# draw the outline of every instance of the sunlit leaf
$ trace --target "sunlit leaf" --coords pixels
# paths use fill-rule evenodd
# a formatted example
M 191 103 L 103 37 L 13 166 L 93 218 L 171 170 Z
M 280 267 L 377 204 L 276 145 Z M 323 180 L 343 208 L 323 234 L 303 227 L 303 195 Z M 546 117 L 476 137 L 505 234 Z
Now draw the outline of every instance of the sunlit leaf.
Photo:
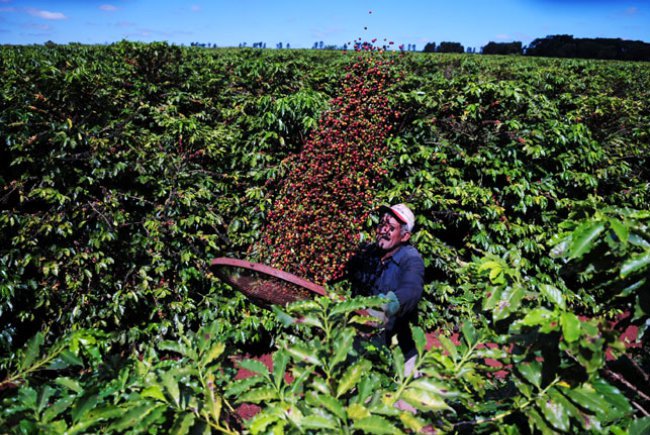
M 573 342 L 579 339 L 581 334 L 581 323 L 579 319 L 575 314 L 568 312 L 563 312 L 560 317 L 560 322 L 562 329 L 564 339 L 568 342 Z
M 383 417 L 375 415 L 373 415 L 362 419 L 355 422 L 353 427 L 358 430 L 362 431 L 366 433 L 381 434 L 399 434 L 404 433 L 390 422 L 390 421 Z
M 424 355 L 425 351 L 426 343 L 426 337 L 424 331 L 419 327 L 415 326 L 411 328 L 412 330 L 412 336 L 416 346 L 417 351 L 420 356 Z
M 292 345 L 285 350 L 293 357 L 299 361 L 306 362 L 318 366 L 322 364 L 318 358 L 316 349 L 309 349 L 304 346 L 300 345 Z
M 321 415 L 309 415 L 304 417 L 300 421 L 300 425 L 306 429 L 322 430 L 326 429 L 333 430 L 337 429 L 337 423 L 331 418 Z
M 650 250 L 647 250 L 646 252 L 636 255 L 624 262 L 621 268 L 620 275 L 623 279 L 630 275 L 642 271 L 650 266 Z
M 550 302 L 562 310 L 566 310 L 566 302 L 564 296 L 561 291 L 557 287 L 547 284 L 540 284 L 539 287 L 543 296 Z
M 205 355 L 202 360 L 202 362 L 205 366 L 209 365 L 220 356 L 222 355 L 225 349 L 225 345 L 222 343 L 216 343 Z
M 542 413 L 546 418 L 557 430 L 566 431 L 569 429 L 569 416 L 565 407 L 549 398 L 541 398 L 537 400 L 537 404 Z
M 271 387 L 266 387 L 261 387 L 246 391 L 237 398 L 237 401 L 241 403 L 247 402 L 254 403 L 259 403 L 272 400 L 276 400 L 278 397 L 277 393 L 275 389 Z
M 343 405 L 340 401 L 333 397 L 325 394 L 312 393 L 307 395 L 307 399 L 310 404 L 326 409 L 338 418 L 342 420 L 346 420 L 346 413 L 345 409 Z
M 344 372 L 339 381 L 336 390 L 336 397 L 338 398 L 347 392 L 354 388 L 361 379 L 364 374 L 370 367 L 370 363 L 366 360 L 363 360 L 356 363 L 351 366 Z
M 260 375 L 267 376 L 269 375 L 269 370 L 265 364 L 258 360 L 250 359 L 245 359 L 238 362 L 240 368 L 247 370 Z
M 587 221 L 576 228 L 572 235 L 571 243 L 568 251 L 568 255 L 570 259 L 580 258 L 581 257 L 592 249 L 595 241 L 605 228 L 605 223 L 601 221 L 594 221 L 596 222 Z

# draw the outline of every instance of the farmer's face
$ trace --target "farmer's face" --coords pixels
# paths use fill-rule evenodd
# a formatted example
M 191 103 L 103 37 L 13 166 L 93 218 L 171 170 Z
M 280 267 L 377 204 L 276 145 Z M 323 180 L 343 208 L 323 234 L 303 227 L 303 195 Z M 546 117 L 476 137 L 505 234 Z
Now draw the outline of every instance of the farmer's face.
M 379 247 L 384 251 L 391 251 L 398 247 L 402 243 L 406 242 L 410 237 L 410 233 L 406 232 L 403 235 L 401 229 L 401 224 L 395 217 L 390 214 L 386 213 L 381 219 L 376 231 L 376 240 Z

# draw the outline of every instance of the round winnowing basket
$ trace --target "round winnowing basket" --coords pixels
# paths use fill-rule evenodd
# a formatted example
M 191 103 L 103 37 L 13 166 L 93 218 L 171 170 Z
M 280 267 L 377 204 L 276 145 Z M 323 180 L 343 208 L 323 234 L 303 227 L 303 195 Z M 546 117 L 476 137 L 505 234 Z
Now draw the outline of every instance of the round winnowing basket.
M 211 260 L 211 267 L 217 276 L 245 295 L 258 305 L 265 307 L 272 305 L 285 305 L 292 302 L 308 299 L 318 295 L 325 295 L 325 289 L 321 286 L 284 271 L 261 264 L 238 259 L 221 257 Z

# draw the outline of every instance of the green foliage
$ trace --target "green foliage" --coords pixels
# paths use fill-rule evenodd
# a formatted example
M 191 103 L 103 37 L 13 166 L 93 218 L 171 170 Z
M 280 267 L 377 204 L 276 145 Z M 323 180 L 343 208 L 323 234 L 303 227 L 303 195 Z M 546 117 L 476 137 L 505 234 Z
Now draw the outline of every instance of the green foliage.
M 0 418 L 0 424 L 7 429 L 11 427 L 27 433 L 85 433 L 95 431 L 106 433 L 145 432 L 152 425 L 169 428 L 175 433 L 184 433 L 190 430 L 204 431 L 215 430 L 221 433 L 236 433 L 231 428 L 232 408 L 221 393 L 227 368 L 223 361 L 226 345 L 219 337 L 219 324 L 213 323 L 194 333 L 188 333 L 178 341 L 164 341 L 157 345 L 150 345 L 144 352 L 122 361 L 101 361 L 107 354 L 106 344 L 112 341 L 109 337 L 98 337 L 87 331 L 78 332 L 62 338 L 49 348 L 41 350 L 43 335 L 36 335 L 16 358 L 16 370 L 0 385 L 4 388 L 17 388 L 16 394 L 4 400 L 3 407 L 6 411 Z M 50 382 L 43 384 L 33 381 L 39 378 L 33 373 L 40 370 L 52 373 Z
M 359 298 L 341 302 L 322 297 L 315 300 L 292 304 L 285 311 L 276 310 L 290 328 L 278 345 L 279 349 L 274 354 L 272 371 L 256 360 L 243 360 L 241 366 L 253 372 L 254 376 L 233 383 L 227 394 L 240 401 L 259 404 L 263 410 L 247 423 L 247 427 L 253 433 L 265 433 L 271 431 L 295 433 L 311 430 L 332 431 L 338 433 L 352 433 L 356 431 L 379 433 L 402 433 L 400 428 L 416 430 L 425 426 L 423 419 L 395 406 L 399 402 L 407 403 L 422 412 L 440 415 L 453 411 L 446 402 L 458 394 L 435 381 L 414 377 L 415 371 L 408 375 L 404 371 L 404 359 L 398 347 L 390 354 L 384 349 L 377 349 L 372 343 L 372 331 L 367 329 L 372 320 L 360 308 L 377 307 L 384 303 L 381 298 Z M 417 329 L 418 349 L 421 357 L 415 365 L 416 371 L 434 370 L 425 363 L 424 331 Z
M 420 432 L 431 428 L 446 432 L 505 433 L 645 433 L 650 409 L 647 396 L 650 245 L 650 106 L 650 70 L 645 63 L 386 53 L 383 80 L 367 79 L 344 91 L 357 56 L 332 51 L 201 49 L 123 42 L 107 46 L 0 47 L 0 185 L 0 425 L 7 432 L 41 433 L 208 432 Z M 417 338 L 416 376 L 403 374 L 404 359 L 396 349 L 373 348 L 370 319 L 356 312 L 382 302 L 374 299 L 315 299 L 271 312 L 259 309 L 210 274 L 207 261 L 216 256 L 246 257 L 248 253 L 281 252 L 275 242 L 260 246 L 279 198 L 292 199 L 291 181 L 319 188 L 318 210 L 334 215 L 338 204 L 326 183 L 312 183 L 322 167 L 300 173 L 327 135 L 357 146 L 370 130 L 344 129 L 333 109 L 349 107 L 352 90 L 366 90 L 366 103 L 382 103 L 362 116 L 392 129 L 369 138 L 375 149 L 362 161 L 345 160 L 346 154 L 318 161 L 359 174 L 348 187 L 367 179 L 360 167 L 376 169 L 344 243 L 313 245 L 314 255 L 329 254 L 337 265 L 354 247 L 352 241 L 369 238 L 374 224 L 373 204 L 407 202 L 417 212 L 417 230 L 411 239 L 426 261 L 426 283 Z M 274 351 L 270 368 L 250 356 L 251 349 Z M 238 404 L 258 405 L 258 415 L 244 422 L 239 416 Z M 321 267 L 284 255 L 283 268 Z M 326 239 L 341 229 L 307 219 Z M 241 368 L 254 374 L 241 381 Z M 345 285 L 331 290 L 346 294 Z

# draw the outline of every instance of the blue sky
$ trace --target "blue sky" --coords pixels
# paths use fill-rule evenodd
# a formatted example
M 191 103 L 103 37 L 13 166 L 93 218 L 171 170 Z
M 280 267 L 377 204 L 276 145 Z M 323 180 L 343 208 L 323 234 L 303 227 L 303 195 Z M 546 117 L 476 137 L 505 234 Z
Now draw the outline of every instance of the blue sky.
M 143 42 L 158 41 L 188 45 L 194 41 L 234 47 L 242 43 L 266 42 L 267 47 L 275 47 L 279 41 L 294 48 L 311 48 L 316 41 L 339 46 L 358 38 L 394 41 L 396 46 L 400 44 L 416 44 L 418 51 L 428 42 L 455 41 L 469 47 L 479 48 L 490 42 L 522 41 L 526 45 L 536 38 L 554 34 L 571 34 L 577 37 L 615 37 L 650 42 L 650 0 L 398 0 L 339 0 L 319 1 L 297 0 L 192 0 L 188 1 L 138 0 L 0 0 L 0 43 L 21 44 L 39 44 L 51 40 L 55 42 L 108 43 L 124 39 Z

